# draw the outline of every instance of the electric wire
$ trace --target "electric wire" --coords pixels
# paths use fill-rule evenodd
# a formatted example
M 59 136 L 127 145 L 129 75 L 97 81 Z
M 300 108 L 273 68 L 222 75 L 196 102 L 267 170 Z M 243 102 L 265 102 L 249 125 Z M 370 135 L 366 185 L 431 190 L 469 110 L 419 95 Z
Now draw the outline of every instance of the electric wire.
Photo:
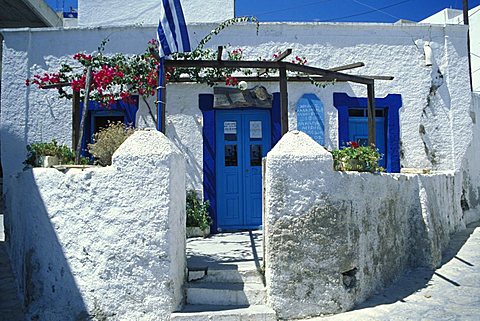
M 407 2 L 409 2 L 412 0 L 404 0 L 390 5 L 379 8 L 372 10 L 356 14 L 345 16 L 333 18 L 332 19 L 322 20 L 324 22 L 328 22 L 332 21 L 341 20 L 349 18 L 363 15 L 375 12 L 381 11 L 381 10 L 389 8 L 400 5 Z

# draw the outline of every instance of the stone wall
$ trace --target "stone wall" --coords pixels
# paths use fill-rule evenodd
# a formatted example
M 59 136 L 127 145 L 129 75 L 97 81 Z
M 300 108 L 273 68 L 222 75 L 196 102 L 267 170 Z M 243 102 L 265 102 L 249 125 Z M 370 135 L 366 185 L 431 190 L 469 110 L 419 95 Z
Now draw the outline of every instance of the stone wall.
M 164 135 L 154 131 L 140 131 L 131 136 L 114 154 L 112 166 L 64 173 L 54 169 L 37 168 L 21 172 L 11 179 L 7 195 L 6 229 L 10 255 L 29 316 L 32 320 L 73 321 L 83 320 L 89 314 L 99 320 L 106 316 L 115 320 L 168 320 L 171 312 L 182 304 L 182 291 L 185 269 L 185 159 L 179 151 Z
M 461 208 L 462 184 L 462 172 L 446 172 L 429 175 L 379 174 L 333 171 L 332 155 L 303 132 L 288 132 L 267 156 L 265 180 L 265 220 L 266 276 L 269 302 L 281 318 L 296 318 L 345 311 L 369 297 L 376 290 L 393 281 L 410 267 L 418 266 L 435 267 L 441 263 L 441 253 L 448 243 L 450 234 L 465 227 L 466 221 Z M 478 209 L 470 219 L 480 219 Z

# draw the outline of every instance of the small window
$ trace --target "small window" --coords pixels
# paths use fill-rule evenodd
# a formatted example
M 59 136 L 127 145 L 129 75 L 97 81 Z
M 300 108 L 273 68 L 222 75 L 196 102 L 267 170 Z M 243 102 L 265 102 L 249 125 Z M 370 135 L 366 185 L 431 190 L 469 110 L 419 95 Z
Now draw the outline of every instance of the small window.
M 378 117 L 385 117 L 385 109 L 376 109 L 375 116 Z
M 225 166 L 238 166 L 237 147 L 236 143 L 235 145 L 225 145 Z
M 119 122 L 123 123 L 124 121 L 124 116 L 122 115 L 112 115 L 110 116 L 94 116 L 94 123 L 93 134 L 97 133 L 101 130 L 100 129 L 108 127 L 109 123 L 115 123 Z
M 261 166 L 262 164 L 262 145 L 258 145 L 256 144 L 254 145 L 250 145 L 250 166 Z
M 352 117 L 365 117 L 366 115 L 366 109 L 358 109 L 354 108 L 356 109 L 349 109 L 348 112 L 349 116 Z

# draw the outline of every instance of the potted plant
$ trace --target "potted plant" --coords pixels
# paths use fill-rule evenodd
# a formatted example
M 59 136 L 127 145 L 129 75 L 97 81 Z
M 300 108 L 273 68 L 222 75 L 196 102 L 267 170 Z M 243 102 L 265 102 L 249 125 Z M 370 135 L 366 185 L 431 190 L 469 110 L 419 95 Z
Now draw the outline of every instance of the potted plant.
M 74 152 L 66 145 L 59 145 L 55 139 L 50 142 L 46 142 L 34 143 L 27 145 L 27 157 L 23 164 L 32 167 L 51 167 L 55 165 L 65 165 L 74 164 L 75 156 Z M 83 165 L 88 163 L 86 159 L 81 159 Z
M 381 155 L 377 149 L 373 146 L 361 146 L 356 142 L 348 142 L 345 148 L 338 150 L 333 150 L 332 154 L 334 162 L 334 169 L 340 171 L 376 172 L 383 171 L 385 170 L 378 165 Z
M 210 233 L 210 226 L 212 221 L 208 213 L 209 203 L 208 201 L 203 201 L 199 198 L 194 190 L 188 190 L 186 196 L 186 230 L 187 238 L 192 237 L 200 236 L 207 237 Z

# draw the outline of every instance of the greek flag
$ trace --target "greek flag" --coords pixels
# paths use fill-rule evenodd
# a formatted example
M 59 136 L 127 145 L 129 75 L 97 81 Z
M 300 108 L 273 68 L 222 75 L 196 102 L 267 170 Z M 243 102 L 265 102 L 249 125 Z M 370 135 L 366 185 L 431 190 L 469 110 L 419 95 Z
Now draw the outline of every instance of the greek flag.
M 161 12 L 157 34 L 159 45 L 159 51 L 160 57 L 164 57 L 176 52 L 190 52 L 190 44 L 188 34 L 180 0 L 161 0 Z

